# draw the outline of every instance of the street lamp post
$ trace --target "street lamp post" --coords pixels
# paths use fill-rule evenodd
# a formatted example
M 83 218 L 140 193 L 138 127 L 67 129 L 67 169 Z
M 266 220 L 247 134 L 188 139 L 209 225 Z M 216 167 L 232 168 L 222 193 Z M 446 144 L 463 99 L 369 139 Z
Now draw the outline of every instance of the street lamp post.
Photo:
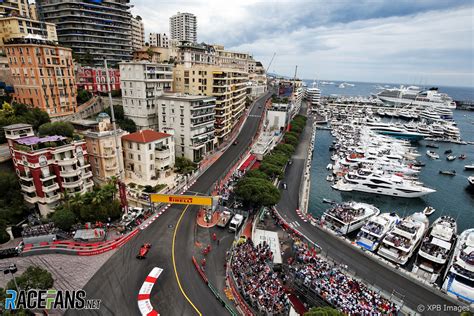
M 108 93 L 110 107 L 111 113 L 111 117 L 113 129 L 114 138 L 115 138 L 116 153 L 118 168 L 118 181 L 122 180 L 122 171 L 121 154 L 119 150 L 119 141 L 117 133 L 115 116 L 112 98 L 110 80 L 110 76 L 108 70 L 107 58 L 106 60 L 104 57 L 104 64 L 106 73 L 106 77 Z
M 17 284 L 16 279 L 14 276 L 14 273 L 16 273 L 18 269 L 17 270 L 16 264 L 10 264 L 9 266 L 2 268 L 0 268 L 0 271 L 3 271 L 5 275 L 11 273 L 13 281 L 14 281 L 15 287 L 18 293 L 19 289 L 19 288 Z

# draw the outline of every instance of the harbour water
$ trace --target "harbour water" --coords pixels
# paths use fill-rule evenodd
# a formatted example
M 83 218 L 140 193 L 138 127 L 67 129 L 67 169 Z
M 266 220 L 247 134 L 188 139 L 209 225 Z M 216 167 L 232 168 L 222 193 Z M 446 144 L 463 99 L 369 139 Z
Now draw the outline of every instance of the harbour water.
M 458 220 L 459 232 L 474 227 L 474 190 L 468 188 L 467 176 L 474 175 L 474 171 L 465 171 L 463 166 L 474 163 L 474 145 L 460 145 L 448 143 L 438 143 L 439 149 L 426 148 L 427 141 L 422 141 L 418 144 L 419 160 L 426 163 L 420 174 L 420 180 L 427 186 L 435 189 L 438 191 L 417 199 L 401 198 L 354 192 L 342 192 L 332 189 L 326 178 L 329 172 L 326 167 L 331 161 L 329 147 L 334 139 L 328 130 L 317 130 L 311 172 L 311 184 L 310 199 L 308 211 L 314 216 L 320 216 L 330 205 L 323 203 L 324 198 L 339 202 L 352 200 L 374 204 L 383 212 L 395 212 L 401 216 L 406 216 L 421 211 L 428 205 L 435 207 L 437 211 L 429 217 L 431 222 L 443 215 L 450 215 Z M 453 117 L 460 129 L 462 139 L 466 141 L 474 141 L 474 112 L 456 110 Z M 450 148 L 455 156 L 464 154 L 468 157 L 464 160 L 447 161 L 444 152 Z M 426 155 L 426 150 L 435 150 L 440 156 L 440 160 L 431 160 Z M 457 175 L 453 177 L 439 174 L 439 170 L 456 170 Z M 324 86 L 322 86 L 322 95 L 329 95 L 324 92 Z M 468 92 L 474 89 L 462 88 Z M 361 93 L 352 95 L 365 95 Z
M 331 82 L 331 84 L 320 84 L 324 81 L 319 81 L 319 87 L 321 90 L 321 95 L 326 96 L 334 95 L 355 96 L 365 96 L 367 97 L 374 93 L 380 92 L 381 90 L 376 88 L 390 88 L 399 87 L 400 84 L 375 83 L 359 82 L 346 82 L 349 83 L 354 84 L 354 86 L 346 86 L 343 88 L 339 88 L 340 83 L 346 83 L 342 81 L 325 81 L 327 82 Z M 437 86 L 440 92 L 446 93 L 455 100 L 462 101 L 474 101 L 474 88 L 470 87 Z M 433 87 L 429 85 L 409 84 L 404 83 L 405 86 L 414 85 L 426 88 Z M 313 80 L 303 80 L 308 87 L 311 87 Z

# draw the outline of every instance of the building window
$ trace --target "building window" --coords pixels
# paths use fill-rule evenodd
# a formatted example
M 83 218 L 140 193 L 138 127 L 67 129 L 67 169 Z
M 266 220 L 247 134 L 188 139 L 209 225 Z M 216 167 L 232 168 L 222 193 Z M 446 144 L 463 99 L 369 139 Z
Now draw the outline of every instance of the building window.
M 132 143 L 128 143 L 129 149 L 132 149 L 133 148 Z
M 141 156 L 139 153 L 137 156 L 138 161 L 141 161 Z
M 154 166 L 152 165 L 150 165 L 150 171 L 153 171 Z
M 132 159 L 133 161 L 133 153 L 129 153 L 129 159 Z
M 148 146 L 149 151 L 150 150 L 152 149 L 152 145 L 150 143 Z

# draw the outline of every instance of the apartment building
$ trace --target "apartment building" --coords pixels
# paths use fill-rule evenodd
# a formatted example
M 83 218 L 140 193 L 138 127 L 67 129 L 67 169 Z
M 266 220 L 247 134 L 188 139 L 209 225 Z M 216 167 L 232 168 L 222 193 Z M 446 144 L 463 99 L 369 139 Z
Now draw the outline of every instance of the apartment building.
M 212 96 L 216 98 L 215 115 L 215 135 L 219 143 L 224 141 L 243 114 L 245 109 L 246 95 L 246 87 L 248 80 L 248 73 L 237 69 L 228 68 L 224 68 L 214 65 L 196 64 L 190 67 L 186 67 L 183 65 L 177 65 L 174 69 L 174 91 L 187 94 Z
M 18 16 L 11 16 L 9 17 L 0 17 L 0 47 L 2 50 L 5 42 L 11 39 L 17 38 L 34 37 L 41 38 L 47 40 L 51 42 L 57 43 L 58 41 L 56 30 L 56 26 L 53 24 L 35 20 L 31 18 Z
M 30 17 L 30 9 L 28 4 L 28 0 L 8 0 L 4 1 L 0 1 L 0 17 L 16 16 L 29 17 Z
M 178 12 L 177 14 L 173 15 L 170 19 L 170 36 L 172 40 L 184 41 L 197 42 L 197 19 L 195 15 L 190 13 L 182 13 Z
M 215 58 L 215 64 L 222 67 L 235 68 L 246 72 L 250 74 L 255 72 L 256 68 L 256 62 L 250 54 L 230 51 L 224 49 L 224 46 L 220 45 L 213 45 Z
M 124 154 L 125 178 L 134 181 L 145 183 L 163 178 L 170 174 L 174 165 L 175 159 L 175 148 L 172 134 L 162 133 L 151 130 L 142 130 L 134 133 L 122 136 L 122 145 Z
M 108 59 L 111 65 L 122 61 L 131 59 L 132 53 L 132 16 L 130 12 L 130 0 L 90 1 L 73 0 L 69 1 L 45 0 L 36 0 L 37 11 L 41 20 L 56 24 L 59 43 L 71 48 L 78 57 L 83 60 L 91 59 L 92 63 L 97 66 L 102 66 L 104 57 Z
M 44 40 L 24 38 L 10 40 L 5 44 L 5 48 L 11 73 L 14 81 L 15 91 L 13 97 L 16 102 L 27 104 L 34 107 L 37 107 L 47 112 L 51 117 L 57 117 L 71 114 L 76 111 L 77 103 L 76 99 L 77 93 L 72 57 L 71 49 L 58 46 L 53 43 Z
M 205 155 L 214 149 L 214 142 L 215 138 L 214 133 L 216 99 L 212 97 L 187 95 L 181 94 L 163 94 L 158 101 L 159 106 L 155 109 L 160 131 L 161 130 L 173 129 L 174 133 L 175 151 L 177 157 L 184 157 L 196 162 L 202 160 Z
M 98 122 L 97 126 L 94 129 L 84 132 L 84 138 L 86 145 L 94 181 L 99 184 L 105 183 L 113 177 L 117 177 L 124 169 L 122 148 L 121 137 L 128 133 L 120 129 L 117 129 L 118 149 L 109 115 L 105 113 L 100 113 L 97 118 Z M 118 150 L 119 155 L 116 154 Z
M 167 35 L 165 34 L 167 33 L 150 33 L 149 36 L 149 45 L 151 46 L 167 48 L 169 47 L 169 40 Z
M 145 40 L 144 25 L 141 17 L 139 16 L 135 16 L 137 17 L 132 17 L 132 30 L 131 34 L 132 40 L 132 49 L 133 51 L 138 50 L 144 47 L 145 45 Z
M 158 106 L 158 97 L 164 93 L 171 91 L 173 80 L 173 76 L 172 65 L 153 63 L 146 61 L 133 61 L 121 63 L 119 67 L 120 71 L 122 98 L 124 113 L 126 116 L 134 121 L 139 129 L 149 129 L 158 130 L 158 121 L 155 114 Z
M 177 62 L 183 65 L 188 68 L 194 65 L 216 65 L 216 53 L 215 49 L 213 45 L 208 45 L 204 43 L 195 43 L 191 42 L 181 41 L 178 46 Z
M 37 206 L 43 217 L 54 210 L 60 202 L 64 193 L 71 194 L 90 192 L 93 187 L 92 174 L 88 160 L 88 153 L 85 141 L 73 141 L 62 136 L 35 137 L 32 126 L 28 124 L 15 124 L 4 127 L 6 137 L 12 157 L 14 168 L 18 176 L 23 196 L 27 203 Z
M 105 68 L 99 67 L 78 67 L 76 73 L 76 77 L 77 87 L 88 91 L 95 94 L 101 92 L 103 93 L 108 92 L 107 83 L 106 73 Z M 111 90 L 113 91 L 120 90 L 120 73 L 119 69 L 108 68 Z

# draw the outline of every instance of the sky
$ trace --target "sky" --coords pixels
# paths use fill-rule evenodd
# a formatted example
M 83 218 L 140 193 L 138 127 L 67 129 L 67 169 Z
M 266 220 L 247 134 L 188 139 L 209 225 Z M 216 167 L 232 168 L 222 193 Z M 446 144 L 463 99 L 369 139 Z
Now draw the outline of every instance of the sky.
M 307 79 L 355 81 L 474 87 L 474 2 L 470 0 L 390 0 L 351 1 L 285 0 L 259 1 L 243 0 L 205 0 L 183 1 L 131 0 L 133 14 L 141 16 L 144 22 L 147 41 L 149 32 L 169 33 L 169 17 L 178 12 L 190 12 L 197 16 L 198 29 L 197 34 L 199 42 L 222 44 L 228 49 L 250 53 L 267 68 L 274 53 L 277 53 L 268 71 L 293 77 L 296 64 L 298 68 L 297 77 Z

